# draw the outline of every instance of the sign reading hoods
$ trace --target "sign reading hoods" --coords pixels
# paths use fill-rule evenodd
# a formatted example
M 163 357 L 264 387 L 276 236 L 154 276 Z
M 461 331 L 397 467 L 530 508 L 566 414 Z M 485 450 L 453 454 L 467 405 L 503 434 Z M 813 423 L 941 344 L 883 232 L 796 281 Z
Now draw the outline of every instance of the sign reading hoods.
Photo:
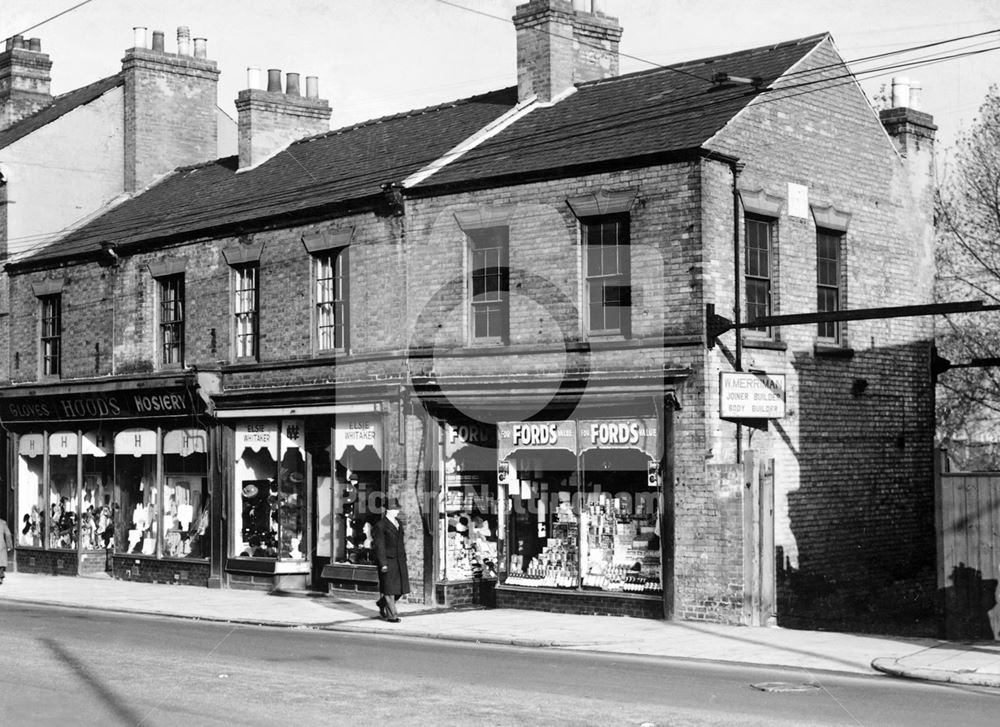
M 79 421 L 113 419 L 142 419 L 183 416 L 193 413 L 199 405 L 185 387 L 173 387 L 104 391 L 92 391 L 57 394 L 42 394 L 30 396 L 7 396 L 0 398 L 0 418 L 5 424 Z

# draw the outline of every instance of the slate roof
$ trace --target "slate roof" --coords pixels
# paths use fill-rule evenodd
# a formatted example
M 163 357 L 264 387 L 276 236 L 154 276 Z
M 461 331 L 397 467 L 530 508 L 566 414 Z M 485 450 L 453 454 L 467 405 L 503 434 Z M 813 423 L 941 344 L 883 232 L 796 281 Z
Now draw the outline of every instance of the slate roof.
M 572 168 L 698 149 L 760 93 L 745 84 L 714 85 L 711 81 L 716 72 L 747 78 L 760 77 L 764 89 L 829 36 L 822 34 L 784 43 L 679 64 L 579 85 L 576 92 L 553 106 L 538 109 L 418 185 L 417 189 L 460 183 L 525 177 L 556 168 L 568 174 Z
M 123 76 L 119 73 L 55 97 L 50 105 L 0 132 L 0 149 L 4 148 L 75 109 L 95 100 L 113 88 L 124 83 Z
M 238 173 L 235 156 L 178 170 L 154 186 L 35 253 L 7 266 L 14 269 L 97 252 L 104 241 L 122 245 L 202 234 L 221 227 L 244 224 L 372 198 L 385 182 L 398 182 L 420 170 L 516 106 L 517 88 L 509 88 L 455 102 L 378 119 L 300 140 L 260 166 Z M 829 36 L 819 35 L 793 41 L 583 84 L 573 94 L 550 107 L 536 109 L 413 187 L 426 192 L 442 185 L 474 185 L 541 174 L 569 174 L 571 169 L 698 149 L 759 94 L 745 84 L 712 84 L 713 73 L 723 72 L 742 77 L 761 77 L 765 87 Z

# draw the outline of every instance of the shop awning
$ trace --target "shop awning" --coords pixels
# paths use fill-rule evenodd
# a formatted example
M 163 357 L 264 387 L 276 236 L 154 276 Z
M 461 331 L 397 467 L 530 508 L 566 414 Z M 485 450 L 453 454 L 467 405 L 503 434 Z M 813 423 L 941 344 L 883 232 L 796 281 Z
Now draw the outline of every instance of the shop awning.
M 581 453 L 591 450 L 610 449 L 635 449 L 643 452 L 651 459 L 659 461 L 661 449 L 660 428 L 658 420 L 653 418 L 638 418 L 636 419 L 599 419 L 579 420 L 579 444 Z
M 76 456 L 79 450 L 79 442 L 77 432 L 62 431 L 60 432 L 55 432 L 49 435 L 49 455 L 61 457 Z
M 113 453 L 113 440 L 108 432 L 97 430 L 85 432 L 81 441 L 81 454 L 99 457 L 104 457 Z
M 565 450 L 573 453 L 577 452 L 577 429 L 575 420 L 556 422 L 500 422 L 497 426 L 497 454 L 498 460 L 506 459 L 514 452 L 521 449 L 542 450 Z
M 144 455 L 155 455 L 157 451 L 156 432 L 152 430 L 139 428 L 121 430 L 114 437 L 114 451 L 116 455 L 131 455 L 137 457 Z
M 28 457 L 41 456 L 44 452 L 44 435 L 40 433 L 22 434 L 19 439 L 18 450 L 19 455 Z
M 382 425 L 381 418 L 376 416 L 351 415 L 342 413 L 337 415 L 334 436 L 335 459 L 339 461 L 343 459 L 346 452 L 352 447 L 359 452 L 370 446 L 381 459 L 383 454 Z
M 203 430 L 194 428 L 172 429 L 164 435 L 163 454 L 177 454 L 184 457 L 197 453 L 204 453 L 208 452 L 207 432 Z
M 235 451 L 236 461 L 242 460 L 242 454 L 247 447 L 253 451 L 267 451 L 276 462 L 278 458 L 278 426 L 276 421 L 261 420 L 257 421 L 238 422 L 235 427 Z

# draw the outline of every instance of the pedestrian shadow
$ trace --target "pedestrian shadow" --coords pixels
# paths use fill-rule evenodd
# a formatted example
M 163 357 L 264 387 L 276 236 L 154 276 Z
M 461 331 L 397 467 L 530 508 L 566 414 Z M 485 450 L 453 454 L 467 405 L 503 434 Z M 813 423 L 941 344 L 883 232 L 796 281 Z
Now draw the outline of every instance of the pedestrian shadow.
M 59 660 L 67 665 L 99 698 L 120 720 L 123 724 L 132 725 L 140 724 L 144 718 L 124 704 L 121 698 L 114 692 L 95 674 L 93 669 L 73 655 L 55 640 L 48 638 L 42 638 L 38 640 L 47 647 Z
M 944 612 L 944 637 L 949 640 L 970 641 L 993 641 L 998 638 L 995 627 L 997 619 L 991 615 L 997 604 L 996 592 L 998 583 L 997 579 L 985 579 L 980 571 L 961 562 L 951 570 L 949 577 L 951 585 L 939 590 Z

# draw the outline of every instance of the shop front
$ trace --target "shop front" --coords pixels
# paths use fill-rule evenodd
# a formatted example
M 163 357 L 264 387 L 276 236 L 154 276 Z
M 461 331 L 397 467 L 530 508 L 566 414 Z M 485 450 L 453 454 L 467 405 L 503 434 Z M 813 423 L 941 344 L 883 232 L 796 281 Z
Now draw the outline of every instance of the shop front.
M 49 386 L 5 390 L 2 400 L 3 422 L 11 432 L 11 479 L 16 519 L 14 523 L 18 571 L 67 575 L 110 574 L 119 579 L 208 585 L 211 573 L 213 528 L 212 485 L 209 458 L 212 429 L 193 376 L 115 382 L 107 385 Z
M 500 532 L 499 537 L 500 584 L 496 590 L 496 604 L 501 607 L 530 608 L 576 613 L 620 614 L 659 618 L 664 617 L 662 514 L 664 510 L 660 471 L 663 454 L 663 434 L 657 418 L 580 418 L 561 421 L 502 422 L 497 425 L 497 471 Z
M 330 585 L 364 589 L 378 587 L 371 544 L 371 529 L 385 485 L 383 457 L 384 406 L 379 402 L 354 404 L 219 410 L 229 451 L 227 479 L 228 522 L 225 567 L 228 585 L 238 588 L 325 589 Z

